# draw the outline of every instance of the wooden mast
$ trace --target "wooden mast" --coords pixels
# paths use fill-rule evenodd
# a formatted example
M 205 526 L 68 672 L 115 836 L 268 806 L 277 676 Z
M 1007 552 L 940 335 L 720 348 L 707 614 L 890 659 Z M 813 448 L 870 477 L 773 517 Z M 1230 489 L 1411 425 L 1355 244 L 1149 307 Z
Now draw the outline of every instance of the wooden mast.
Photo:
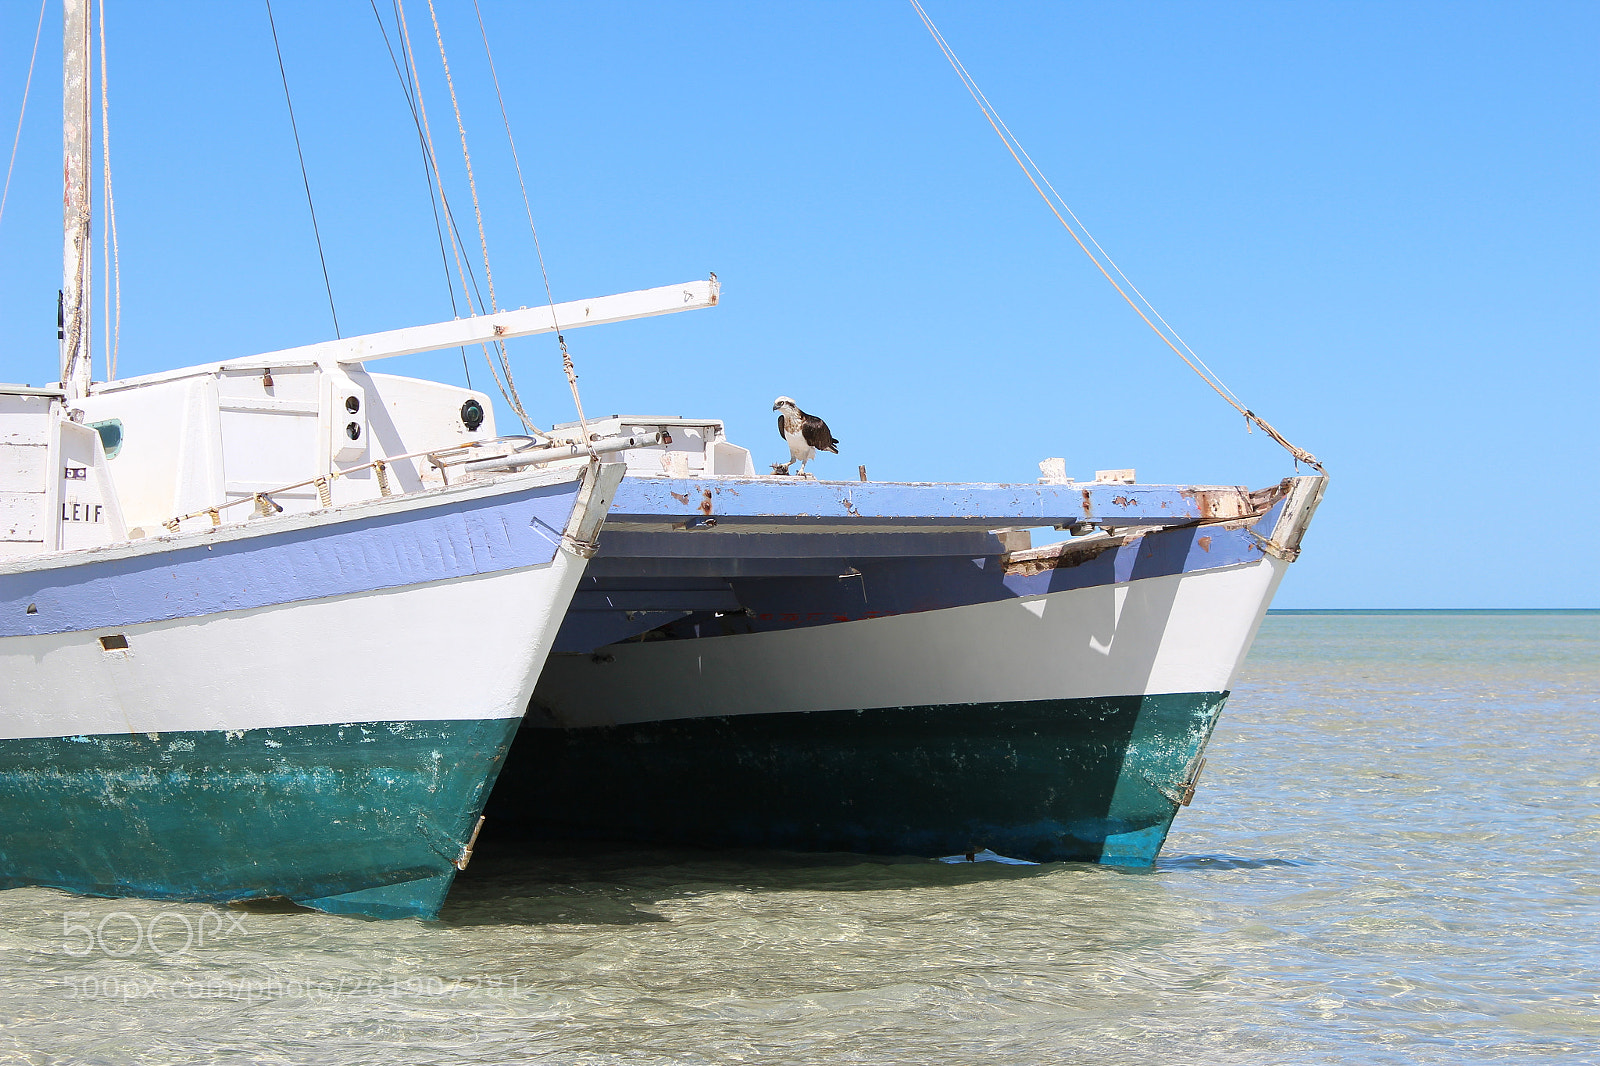
M 90 45 L 89 0 L 63 0 L 64 22 L 63 53 L 63 130 L 64 176 L 63 220 L 64 248 L 62 297 L 63 325 L 60 358 L 62 384 L 69 402 L 88 393 L 92 358 L 89 346 L 89 325 L 87 311 L 91 213 L 89 130 L 90 126 L 89 57 Z

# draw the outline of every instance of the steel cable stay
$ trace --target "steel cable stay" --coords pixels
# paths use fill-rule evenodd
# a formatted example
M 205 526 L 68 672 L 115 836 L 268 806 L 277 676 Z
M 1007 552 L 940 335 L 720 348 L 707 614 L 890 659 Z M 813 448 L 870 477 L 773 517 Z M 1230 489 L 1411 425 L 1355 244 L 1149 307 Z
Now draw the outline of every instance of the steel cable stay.
M 431 133 L 407 26 L 400 0 L 394 0 L 393 4 L 401 48 L 406 60 L 400 80 L 417 131 L 430 191 L 430 203 L 435 205 L 436 233 L 438 228 L 437 208 L 444 208 L 444 225 L 440 237 L 443 260 L 443 233 L 448 233 L 450 252 L 454 257 L 469 315 L 476 315 L 482 302 L 470 258 L 463 258 L 458 228 L 443 183 L 431 137 Z M 511 406 L 511 398 L 500 378 L 486 345 L 480 345 L 494 381 L 503 398 Z M 448 260 L 444 260 L 448 291 L 454 316 L 460 318 L 455 299 L 455 287 L 449 276 Z M 464 366 L 470 388 L 470 375 L 462 348 Z M 524 425 L 530 432 L 539 433 L 536 427 Z M 480 297 L 475 305 L 473 297 L 476 292 Z M 381 16 L 377 19 L 383 31 Z M 395 60 L 390 46 L 391 61 Z M 383 32 L 388 46 L 387 32 Z M 433 198 L 437 188 L 437 201 Z
M 309 185 L 309 180 L 291 100 L 289 87 L 271 7 L 271 0 L 264 0 L 278 64 L 301 171 L 313 228 L 336 336 L 341 336 L 331 285 Z
M 479 307 L 485 306 L 469 257 L 464 256 L 459 230 L 445 190 L 423 97 L 420 77 L 401 0 L 393 0 L 402 50 L 405 55 L 410 84 L 416 100 L 414 119 L 420 119 L 420 131 L 427 160 L 443 206 L 452 250 L 461 280 L 463 296 L 467 300 L 469 314 L 476 315 Z M 544 435 L 526 414 L 515 391 L 514 383 L 503 382 L 486 345 L 480 345 L 498 390 L 530 434 Z M 502 347 L 496 344 L 503 368 L 509 369 Z M 479 296 L 475 305 L 473 300 L 474 292 Z
M 485 269 L 485 280 L 489 295 L 489 305 L 491 312 L 499 311 L 492 275 L 482 212 L 461 112 L 435 7 L 433 0 L 427 0 L 446 82 L 459 135 L 465 169 L 470 191 Z M 503 341 L 496 340 L 494 344 L 509 393 L 509 401 L 525 427 L 532 427 L 531 420 L 524 410 L 515 386 L 508 355 Z
M 1161 324 L 1170 335 L 1199 365 L 1226 395 L 1242 404 L 1236 394 L 1220 380 L 1206 363 L 1163 317 L 1087 229 L 1032 158 L 976 84 L 971 82 L 980 102 L 994 117 L 1005 137 L 1014 145 L 1033 172 L 1043 183 L 1054 202 L 1067 214 L 1089 242 L 1137 297 L 1139 301 Z M 958 58 L 953 58 L 960 72 L 970 78 Z
M 110 147 L 107 60 L 105 31 L 104 0 L 98 0 L 98 26 L 100 53 L 101 151 L 103 166 L 103 183 L 102 194 L 107 224 L 102 229 L 102 256 L 110 266 L 110 277 L 106 280 L 110 291 L 105 294 L 102 307 L 103 335 L 108 380 L 115 380 L 120 346 L 121 302 L 120 279 L 120 253 L 113 192 Z
M 406 68 L 410 94 L 415 98 L 413 117 L 417 122 L 425 157 L 439 194 L 439 201 L 445 209 L 445 220 L 450 239 L 450 249 L 455 261 L 469 315 L 476 315 L 482 300 L 470 259 L 464 257 L 458 228 L 446 193 L 434 146 L 418 71 L 401 0 L 392 0 L 402 48 L 406 58 Z M 495 367 L 486 345 L 480 345 L 494 381 L 503 398 L 511 406 L 511 398 Z M 473 298 L 475 292 L 479 296 L 476 304 Z
M 41 0 L 40 11 L 20 108 L 18 121 L 4 185 L 0 192 L 0 219 L 3 219 L 5 205 L 9 194 L 9 190 L 20 140 L 20 136 L 26 111 L 42 28 L 48 0 Z
M 417 132 L 424 176 L 430 199 L 430 207 L 434 222 L 443 272 L 454 318 L 460 318 L 453 278 L 450 273 L 449 259 L 445 246 L 445 226 L 439 212 L 439 199 L 435 192 L 433 178 L 429 165 L 426 145 L 412 88 L 395 52 L 382 16 L 378 10 L 376 0 L 368 0 L 378 25 Z M 462 358 L 467 387 L 472 388 L 470 369 L 464 345 L 459 350 Z
M 1060 196 L 995 110 L 926 12 L 919 0 L 908 0 L 919 18 L 1014 160 L 1051 211 L 1084 253 L 1129 306 L 1183 362 L 1246 419 L 1247 426 L 1254 424 L 1291 454 L 1297 463 L 1304 463 L 1324 474 L 1325 469 L 1315 456 L 1293 444 L 1263 418 L 1248 408 L 1193 351 L 1116 265 Z M 1127 290 L 1113 276 L 1106 263 L 1122 278 Z M 1139 302 L 1129 295 L 1128 289 L 1137 294 Z M 1092 243 L 1099 254 L 1089 249 Z
M 980 105 L 998 126 L 1003 138 L 1018 151 L 1032 173 L 1042 181 L 1054 203 L 1059 206 L 1134 294 L 1138 297 L 1139 301 L 1162 325 L 1176 342 L 1215 380 L 1216 376 L 1211 369 L 1166 320 L 1115 262 L 1073 211 L 1009 128 L 953 51 L 947 51 L 947 56 L 975 95 Z M 1228 397 L 1238 400 L 1237 395 L 1217 378 L 1216 383 Z M 935 39 L 942 40 L 942 34 Z
M 497 72 L 478 0 L 472 0 L 499 106 L 511 152 L 525 210 L 552 316 L 552 324 L 558 328 L 556 334 L 564 370 L 573 398 L 583 439 L 591 454 L 598 458 L 594 451 L 586 418 L 581 401 L 574 364 L 563 334 L 556 319 L 556 306 L 545 260 L 537 233 L 518 152 L 516 148 Z

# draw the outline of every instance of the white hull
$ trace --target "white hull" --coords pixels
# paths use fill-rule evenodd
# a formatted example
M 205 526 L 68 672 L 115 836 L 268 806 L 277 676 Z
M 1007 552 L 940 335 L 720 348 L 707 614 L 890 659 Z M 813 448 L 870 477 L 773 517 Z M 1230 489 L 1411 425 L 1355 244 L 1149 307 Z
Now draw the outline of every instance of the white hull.
M 4 638 L 0 651 L 0 739 L 98 734 L 250 729 L 377 720 L 452 720 L 520 717 L 585 563 L 564 550 L 544 566 L 398 588 L 117 628 L 128 649 L 103 651 L 96 631 Z
M 1288 563 L 1268 556 L 1248 564 L 941 610 L 782 631 L 687 640 L 615 644 L 598 655 L 553 655 L 535 693 L 528 725 L 576 728 L 698 717 L 1194 692 L 1228 691 Z
M 587 561 L 570 546 L 596 527 L 621 468 L 605 472 L 533 475 L 293 518 L 120 548 L 17 561 L 5 581 L 13 612 L 29 600 L 22 624 L 0 639 L 0 739 L 209 730 L 231 731 L 361 721 L 504 719 L 521 715 Z M 606 482 L 574 496 L 577 482 Z

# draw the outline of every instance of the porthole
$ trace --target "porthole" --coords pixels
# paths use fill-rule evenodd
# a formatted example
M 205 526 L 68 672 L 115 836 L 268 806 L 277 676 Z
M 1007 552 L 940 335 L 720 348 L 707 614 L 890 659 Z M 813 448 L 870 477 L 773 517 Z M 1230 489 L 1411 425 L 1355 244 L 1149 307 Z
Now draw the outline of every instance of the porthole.
M 114 458 L 120 451 L 124 437 L 124 427 L 119 418 L 89 424 L 89 428 L 96 430 L 100 437 L 105 454 L 108 459 Z

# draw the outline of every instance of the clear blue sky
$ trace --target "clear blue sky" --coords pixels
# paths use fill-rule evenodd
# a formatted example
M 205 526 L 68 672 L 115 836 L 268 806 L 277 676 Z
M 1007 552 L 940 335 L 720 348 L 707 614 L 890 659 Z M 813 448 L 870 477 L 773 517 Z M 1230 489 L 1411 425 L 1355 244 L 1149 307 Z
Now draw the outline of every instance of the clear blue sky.
M 994 104 L 1092 231 L 1193 346 L 1249 404 L 1326 462 L 1335 480 L 1279 607 L 1600 607 L 1596 402 L 1600 397 L 1600 79 L 1600 6 L 1590 3 L 926 3 Z M 769 405 L 782 392 L 826 417 L 844 446 L 815 465 L 822 476 L 907 480 L 1033 480 L 1039 458 L 1064 455 L 1074 476 L 1129 465 L 1144 481 L 1271 484 L 1294 466 L 1180 365 L 1104 283 L 1034 196 L 905 3 L 483 3 L 558 300 L 720 275 L 725 299 L 719 309 L 569 333 L 589 411 L 720 416 L 763 465 L 783 456 Z M 332 331 L 263 5 L 107 1 L 115 174 L 124 276 L 123 376 L 327 339 Z M 451 317 L 414 131 L 367 2 L 278 0 L 275 9 L 343 332 L 367 332 Z M 55 376 L 54 301 L 59 282 L 59 11 L 51 4 L 0 246 L 0 379 L 38 383 Z M 534 305 L 544 297 L 469 2 L 438 0 L 484 203 L 501 303 Z M 470 201 L 424 2 L 407 7 L 454 211 L 470 227 Z M 0 132 L 9 151 L 38 7 L 32 0 L 0 0 Z M 523 397 L 542 422 L 572 416 L 551 338 L 512 346 Z M 461 381 L 460 356 L 438 352 L 383 369 Z

